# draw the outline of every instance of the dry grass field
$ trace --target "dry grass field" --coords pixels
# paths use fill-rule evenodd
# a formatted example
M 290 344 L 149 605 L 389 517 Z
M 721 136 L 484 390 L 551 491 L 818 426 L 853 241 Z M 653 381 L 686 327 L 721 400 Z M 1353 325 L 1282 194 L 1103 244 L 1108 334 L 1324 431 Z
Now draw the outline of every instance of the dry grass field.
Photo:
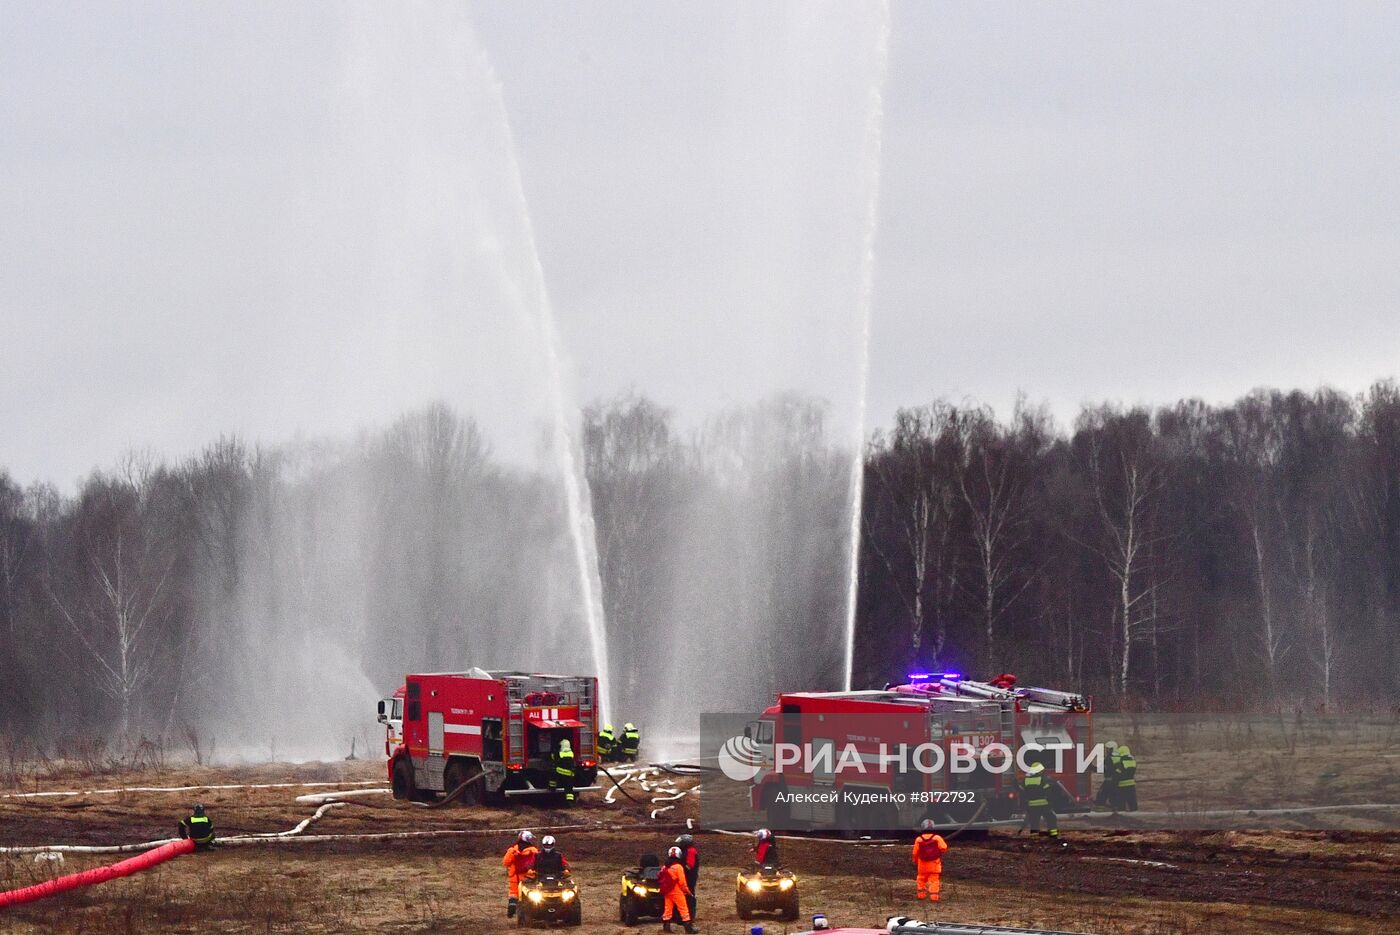
M 455 830 L 465 834 L 380 840 L 352 838 L 230 846 L 178 859 L 144 874 L 0 912 L 0 932 L 503 932 L 516 929 L 504 917 L 505 883 L 498 859 L 518 825 L 556 831 L 583 887 L 585 922 L 579 935 L 626 932 L 616 921 L 618 875 L 644 851 L 660 851 L 677 832 L 679 819 L 694 812 L 694 796 L 652 822 L 649 803 L 608 805 L 596 794 L 571 811 L 534 806 L 516 810 L 425 808 L 374 795 L 330 811 L 306 833 L 320 836 Z M 994 831 L 983 841 L 954 840 L 939 918 L 1104 933 L 1371 932 L 1400 930 L 1400 830 L 1242 831 L 1071 830 L 1067 850 L 1045 848 L 1007 831 Z M 297 794 L 325 790 L 319 787 L 158 792 L 0 799 L 0 846 L 129 843 L 168 836 L 191 801 L 204 801 L 223 836 L 284 831 L 310 815 L 316 806 L 294 802 Z M 918 914 L 906 845 L 808 840 L 786 841 L 786 862 L 799 873 L 804 917 L 821 910 L 839 924 L 875 924 L 891 913 Z M 94 776 L 63 767 L 25 776 L 20 791 L 287 782 L 349 782 L 381 779 L 377 763 L 149 770 Z M 733 871 L 747 856 L 744 838 L 702 833 L 701 931 L 730 933 L 747 930 L 733 912 Z M 0 890 L 46 878 L 53 870 L 27 856 L 0 857 Z M 68 855 L 64 873 L 115 861 L 119 856 Z M 770 934 L 790 930 L 780 923 L 767 923 Z

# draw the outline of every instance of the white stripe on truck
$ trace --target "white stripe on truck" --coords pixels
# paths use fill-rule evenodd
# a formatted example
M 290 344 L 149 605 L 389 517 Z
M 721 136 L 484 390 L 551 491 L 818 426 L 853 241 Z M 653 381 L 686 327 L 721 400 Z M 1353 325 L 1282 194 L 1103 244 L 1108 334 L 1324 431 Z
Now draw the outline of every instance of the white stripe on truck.
M 481 727 L 478 725 L 473 725 L 451 724 L 444 724 L 444 732 L 452 734 L 481 735 Z

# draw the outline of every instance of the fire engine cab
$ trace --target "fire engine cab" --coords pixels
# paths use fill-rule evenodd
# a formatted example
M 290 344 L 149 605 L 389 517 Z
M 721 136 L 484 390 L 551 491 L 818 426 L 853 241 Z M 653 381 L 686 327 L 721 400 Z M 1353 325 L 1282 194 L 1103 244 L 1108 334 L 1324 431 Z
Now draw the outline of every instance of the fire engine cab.
M 1024 747 L 1069 750 L 1093 745 L 1091 700 L 1083 695 L 1046 689 L 1016 687 L 1016 676 L 1005 673 L 988 682 L 968 680 L 957 673 L 915 673 L 905 682 L 882 690 L 786 693 L 745 729 L 762 765 L 751 787 L 752 806 L 774 827 L 831 826 L 853 831 L 910 828 L 929 817 L 942 826 L 1005 819 L 1021 812 L 1016 771 L 984 768 L 980 759 L 972 770 L 953 770 L 954 754 L 968 755 L 997 743 L 1016 753 Z M 1060 757 L 1042 757 L 1049 775 L 1057 779 L 1073 801 L 1060 804 L 1065 810 L 1088 810 L 1092 780 L 1089 773 L 1078 769 L 1074 754 Z M 813 760 L 822 766 L 808 771 L 804 762 L 782 768 L 774 756 L 775 744 L 795 745 L 804 749 L 854 751 L 861 765 L 839 763 L 837 754 Z M 941 747 L 942 756 L 921 758 L 925 764 L 942 763 L 939 769 L 907 769 L 883 760 L 892 750 Z M 854 810 L 849 804 L 856 799 L 876 804 Z
M 594 677 L 472 669 L 464 672 L 408 675 L 393 699 L 380 701 L 380 717 L 390 738 L 395 734 L 395 702 L 402 701 L 402 720 L 397 743 L 388 749 L 388 774 L 395 798 L 427 800 L 476 779 L 458 795 L 463 804 L 504 801 L 507 797 L 549 792 L 553 755 L 563 740 L 570 742 L 575 756 L 575 792 L 594 788 L 597 771 L 596 737 L 598 686 Z
M 378 703 L 378 721 L 385 725 L 385 756 L 392 756 L 394 749 L 402 743 L 402 728 L 403 722 L 405 689 L 401 685 L 391 697 L 383 699 Z

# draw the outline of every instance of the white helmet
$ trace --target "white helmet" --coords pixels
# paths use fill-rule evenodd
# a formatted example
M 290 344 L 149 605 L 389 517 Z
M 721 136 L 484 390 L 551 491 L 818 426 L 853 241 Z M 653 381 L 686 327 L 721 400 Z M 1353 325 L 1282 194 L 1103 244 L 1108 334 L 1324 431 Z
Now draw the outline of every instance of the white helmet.
M 519 833 L 518 839 L 522 843 L 528 844 L 534 842 L 534 836 L 532 832 L 528 830 L 524 830 Z
M 554 837 L 551 835 L 545 835 L 540 842 L 543 849 L 548 850 L 554 847 L 556 842 Z
M 926 819 L 921 822 L 920 829 L 924 832 L 933 832 L 936 828 L 935 822 L 931 819 Z
M 667 854 L 668 858 L 679 859 L 681 858 L 681 849 L 677 846 L 673 846 L 668 849 Z
M 768 829 L 760 829 L 755 832 L 755 839 L 760 842 L 768 840 L 772 837 L 772 832 Z
M 561 739 L 559 748 L 561 752 L 567 751 L 572 753 L 572 747 L 571 742 L 567 739 Z

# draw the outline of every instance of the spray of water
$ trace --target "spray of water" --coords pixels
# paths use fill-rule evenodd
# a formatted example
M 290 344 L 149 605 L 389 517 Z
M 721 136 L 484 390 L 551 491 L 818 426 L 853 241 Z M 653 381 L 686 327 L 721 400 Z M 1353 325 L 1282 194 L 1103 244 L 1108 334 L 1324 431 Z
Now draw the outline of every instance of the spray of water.
M 593 515 L 579 436 L 580 409 L 571 402 L 556 322 L 545 279 L 523 181 L 516 145 L 502 86 L 483 50 L 483 57 L 506 150 L 512 197 L 516 204 L 527 248 L 529 282 L 525 284 L 523 308 L 533 316 L 535 329 L 539 335 L 549 382 L 548 393 L 553 450 L 558 458 L 566 502 L 569 531 L 585 617 L 591 660 L 600 685 L 600 714 L 606 721 L 611 711 L 607 637 Z
M 884 92 L 888 69 L 891 13 L 888 0 L 880 4 L 876 54 L 876 71 L 870 84 L 862 163 L 867 197 L 864 225 L 857 310 L 859 333 L 857 345 L 856 404 L 849 484 L 849 543 L 845 630 L 844 689 L 851 690 L 853 680 L 864 470 L 864 445 L 869 373 L 869 350 L 874 292 L 875 254 L 884 123 Z

